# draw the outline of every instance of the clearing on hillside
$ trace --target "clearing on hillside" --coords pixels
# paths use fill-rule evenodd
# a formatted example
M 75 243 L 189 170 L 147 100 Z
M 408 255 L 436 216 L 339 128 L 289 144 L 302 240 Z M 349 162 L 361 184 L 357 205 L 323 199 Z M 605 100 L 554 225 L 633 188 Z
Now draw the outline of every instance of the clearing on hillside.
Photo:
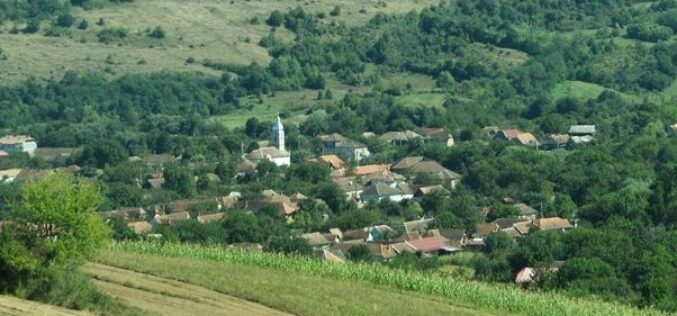
M 70 310 L 59 307 L 21 299 L 9 296 L 0 296 L 0 315 L 17 316 L 36 315 L 34 316 L 43 315 L 57 316 L 86 315 L 93 315 L 83 311 Z
M 38 34 L 9 34 L 13 24 L 8 22 L 0 26 L 0 42 L 8 60 L 0 60 L 0 77 L 6 82 L 22 80 L 32 76 L 42 79 L 60 75 L 68 70 L 103 73 L 115 76 L 130 72 L 185 71 L 198 71 L 221 74 L 201 65 L 203 61 L 208 60 L 221 63 L 248 64 L 254 61 L 266 65 L 270 58 L 265 48 L 258 46 L 259 40 L 271 30 L 265 23 L 267 16 L 275 9 L 285 12 L 298 6 L 313 14 L 323 13 L 325 22 L 337 21 L 352 25 L 364 23 L 377 13 L 403 13 L 437 4 L 440 0 L 391 0 L 387 1 L 367 0 L 316 0 L 309 3 L 291 0 L 278 1 L 210 0 L 138 0 L 128 3 L 114 4 L 92 10 L 74 9 L 76 21 L 83 19 L 88 21 L 88 29 L 82 30 L 74 26 L 58 37 L 46 36 L 45 32 L 49 27 L 49 22 L 44 22 Z M 106 44 L 99 41 L 97 34 L 104 29 L 123 27 L 127 32 L 126 37 Z M 149 38 L 148 31 L 159 26 L 166 32 L 163 39 Z M 281 39 L 293 40 L 293 34 L 280 27 L 276 32 Z M 328 14 L 336 6 L 341 8 L 339 15 L 335 17 Z
M 131 306 L 137 307 L 145 312 L 157 315 L 249 315 L 274 316 L 283 316 L 288 314 L 261 305 L 213 291 L 205 288 L 171 280 L 104 265 L 91 263 L 86 265 L 84 269 L 94 280 L 95 284 L 102 290 Z

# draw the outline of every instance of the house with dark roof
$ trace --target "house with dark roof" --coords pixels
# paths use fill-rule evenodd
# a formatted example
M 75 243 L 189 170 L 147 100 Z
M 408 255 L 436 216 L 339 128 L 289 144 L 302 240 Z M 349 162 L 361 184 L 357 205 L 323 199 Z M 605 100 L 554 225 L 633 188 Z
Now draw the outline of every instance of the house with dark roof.
M 435 161 L 426 160 L 422 157 L 405 157 L 392 166 L 392 170 L 414 178 L 420 174 L 426 174 L 440 181 L 445 185 L 447 185 L 453 189 L 457 187 L 462 177 L 458 174 L 446 168 L 437 162 Z
M 411 187 L 406 182 L 394 182 L 390 183 L 380 182 L 372 182 L 364 189 L 360 196 L 361 200 L 365 203 L 378 202 L 385 199 L 395 202 L 399 202 L 403 200 L 411 199 L 414 197 L 414 193 Z
M 396 131 L 388 132 L 380 136 L 379 138 L 393 145 L 401 145 L 409 143 L 416 140 L 423 140 L 424 137 L 410 130 L 404 131 Z
M 453 136 L 442 128 L 420 128 L 415 131 L 424 138 L 426 142 L 441 144 L 447 147 L 451 147 L 455 144 Z
M 356 161 L 360 161 L 371 154 L 365 144 L 349 139 L 338 133 L 331 134 L 318 136 L 324 147 L 324 150 L 328 153 L 336 154 L 348 159 L 352 159 Z

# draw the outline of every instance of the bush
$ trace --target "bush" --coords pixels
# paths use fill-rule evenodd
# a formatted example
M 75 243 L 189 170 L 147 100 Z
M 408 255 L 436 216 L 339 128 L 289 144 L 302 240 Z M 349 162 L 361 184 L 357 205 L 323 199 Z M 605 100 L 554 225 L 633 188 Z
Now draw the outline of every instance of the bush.
M 278 27 L 283 24 L 282 23 L 284 18 L 282 14 L 279 10 L 274 10 L 269 16 L 267 20 L 266 19 L 266 24 L 272 27 Z
M 116 28 L 107 28 L 100 31 L 97 35 L 98 41 L 108 44 L 115 41 L 125 39 L 129 33 L 126 29 L 122 28 L 114 27 Z
M 639 24 L 630 25 L 627 30 L 627 37 L 629 38 L 641 40 L 646 41 L 656 42 L 660 40 L 668 40 L 672 36 L 673 32 L 670 27 L 660 25 L 652 23 L 645 23 Z
M 81 30 L 84 30 L 88 28 L 88 22 L 84 19 L 82 19 L 79 24 L 77 28 Z
M 72 26 L 75 22 L 75 18 L 70 14 L 68 13 L 64 13 L 66 14 L 59 15 L 57 18 L 56 22 L 57 26 L 68 28 Z
M 162 27 L 158 26 L 156 26 L 153 30 L 149 32 L 148 36 L 152 38 L 161 39 L 165 38 L 166 34 Z

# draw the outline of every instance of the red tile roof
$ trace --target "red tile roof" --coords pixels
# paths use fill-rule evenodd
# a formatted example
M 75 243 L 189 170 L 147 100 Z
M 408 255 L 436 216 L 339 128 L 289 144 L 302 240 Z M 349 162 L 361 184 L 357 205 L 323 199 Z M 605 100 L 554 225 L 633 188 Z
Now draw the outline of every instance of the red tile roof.
M 405 242 L 411 246 L 411 247 L 417 250 L 425 253 L 437 251 L 445 247 L 445 242 L 437 237 L 430 237 L 422 239 L 414 240 L 410 240 Z

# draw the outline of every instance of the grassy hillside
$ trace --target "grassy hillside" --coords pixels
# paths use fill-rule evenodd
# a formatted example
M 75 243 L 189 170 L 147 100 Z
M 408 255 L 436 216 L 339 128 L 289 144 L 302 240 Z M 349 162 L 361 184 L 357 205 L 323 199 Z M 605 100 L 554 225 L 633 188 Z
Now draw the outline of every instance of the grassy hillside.
M 112 265 L 198 284 L 206 287 L 223 286 L 225 293 L 241 296 L 253 300 L 267 299 L 266 305 L 283 304 L 274 300 L 292 300 L 298 295 L 288 294 L 289 287 L 304 288 L 316 283 L 314 289 L 326 294 L 327 302 L 306 299 L 303 304 L 318 304 L 331 307 L 332 301 L 343 308 L 358 308 L 365 312 L 372 304 L 354 302 L 345 307 L 345 302 L 371 295 L 357 290 L 353 286 L 372 284 L 368 288 L 374 287 L 391 289 L 385 296 L 391 305 L 401 301 L 395 294 L 400 291 L 413 291 L 427 299 L 457 306 L 464 306 L 476 309 L 500 311 L 499 314 L 511 313 L 527 315 L 661 315 L 653 310 L 641 310 L 616 304 L 570 299 L 554 294 L 527 293 L 509 286 L 497 286 L 455 279 L 442 279 L 424 274 L 403 272 L 372 265 L 341 265 L 300 258 L 285 257 L 262 253 L 250 253 L 226 251 L 221 248 L 200 247 L 181 245 L 156 245 L 140 243 L 125 243 L 116 245 L 100 258 L 101 262 Z M 269 290 L 259 298 L 257 292 L 260 285 L 276 292 L 276 298 L 269 298 Z M 213 279 L 219 275 L 226 275 L 226 283 Z M 334 287 L 344 283 L 347 288 L 337 291 Z M 241 273 L 219 273 L 218 268 L 227 271 L 238 271 Z M 416 305 L 407 300 L 401 308 Z M 294 313 L 305 314 L 300 311 L 280 308 Z M 243 282 L 237 275 L 246 275 Z M 313 278 L 325 279 L 321 283 Z M 340 292 L 339 298 L 332 295 Z M 236 284 L 246 282 L 238 288 Z M 413 294 L 405 294 L 408 299 Z M 344 314 L 353 314 L 347 310 Z M 252 282 L 258 286 L 252 287 Z
M 175 292 L 167 294 L 163 287 L 148 282 L 149 278 L 165 284 L 181 283 L 180 287 L 185 288 L 187 283 L 194 284 L 218 292 L 242 298 L 297 315 L 372 315 L 376 314 L 391 315 L 395 314 L 406 315 L 452 314 L 462 316 L 484 316 L 497 314 L 459 307 L 457 303 L 409 291 L 402 291 L 368 283 L 349 280 L 336 280 L 300 272 L 292 272 L 249 265 L 218 262 L 182 257 L 167 257 L 155 255 L 116 251 L 108 251 L 99 258 L 101 262 L 128 270 L 118 269 L 102 265 L 91 265 L 86 269 L 93 277 L 107 281 L 101 288 L 115 291 L 115 296 L 127 301 L 138 295 L 156 295 L 162 291 L 167 296 L 178 296 Z M 180 298 L 200 309 L 209 308 L 201 305 L 206 303 L 201 294 L 202 290 L 191 292 L 187 298 L 185 293 Z M 125 279 L 125 275 L 135 274 L 129 270 L 137 271 L 145 274 L 136 273 L 137 277 Z M 121 283 L 128 288 L 120 291 Z
M 270 12 L 276 9 L 284 11 L 300 6 L 311 13 L 324 13 L 326 22 L 334 21 L 355 24 L 363 23 L 377 13 L 406 12 L 416 10 L 439 2 L 435 0 L 418 0 L 374 1 L 342 0 L 338 1 L 318 0 L 310 2 L 289 1 L 171 0 L 137 0 L 132 3 L 127 3 L 91 10 L 75 9 L 76 24 L 60 37 L 45 36 L 50 23 L 43 22 L 41 31 L 36 34 L 9 34 L 14 23 L 7 23 L 0 28 L 0 45 L 7 56 L 7 60 L 0 60 L 0 77 L 6 82 L 22 80 L 32 76 L 39 78 L 48 78 L 54 75 L 58 76 L 68 70 L 101 72 L 116 75 L 131 72 L 154 72 L 162 70 L 211 72 L 216 75 L 221 74 L 199 64 L 206 59 L 223 63 L 248 64 L 254 61 L 265 64 L 270 60 L 267 51 L 256 43 L 271 30 L 264 22 Z M 103 28 L 122 27 L 128 30 L 128 36 L 119 42 L 105 44 L 98 41 L 97 35 Z M 162 27 L 166 34 L 165 39 L 154 39 L 147 36 L 147 29 Z M 292 35 L 283 28 L 279 28 L 278 35 L 291 41 Z M 89 22 L 86 31 L 76 28 L 82 18 Z M 334 18 L 328 14 L 336 6 L 341 7 L 341 14 Z M 190 58 L 195 59 L 196 63 L 185 63 Z M 104 25 L 98 25 L 99 19 L 103 19 Z
M 81 311 L 70 310 L 55 306 L 40 303 L 32 301 L 23 300 L 15 297 L 0 295 L 0 315 L 15 316 L 21 315 L 26 316 L 50 315 L 57 316 L 64 316 L 79 315 L 83 316 L 88 315 L 94 315 L 87 312 Z

